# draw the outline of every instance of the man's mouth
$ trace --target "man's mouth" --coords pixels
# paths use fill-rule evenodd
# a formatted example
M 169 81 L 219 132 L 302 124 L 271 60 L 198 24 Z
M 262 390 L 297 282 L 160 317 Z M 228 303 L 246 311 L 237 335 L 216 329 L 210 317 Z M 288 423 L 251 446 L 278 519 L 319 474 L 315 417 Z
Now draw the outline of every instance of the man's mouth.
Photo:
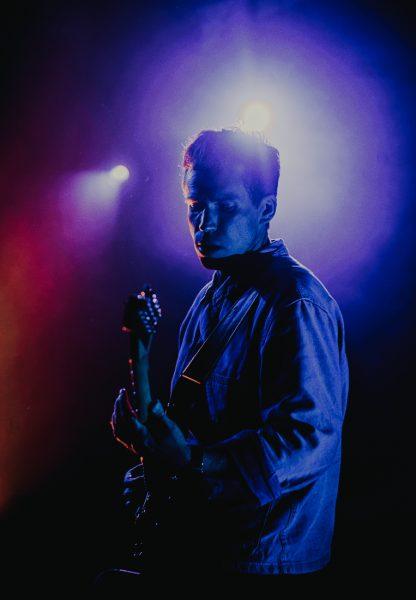
M 203 242 L 199 242 L 195 244 L 198 250 L 201 254 L 207 254 L 219 249 L 221 247 L 217 244 L 215 244 Z

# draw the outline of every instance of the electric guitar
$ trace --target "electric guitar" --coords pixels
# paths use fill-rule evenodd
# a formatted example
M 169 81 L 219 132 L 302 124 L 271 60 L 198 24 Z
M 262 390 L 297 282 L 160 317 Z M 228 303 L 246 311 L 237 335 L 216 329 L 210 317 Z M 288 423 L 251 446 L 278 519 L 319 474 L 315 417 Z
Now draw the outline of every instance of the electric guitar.
M 157 562 L 159 550 L 165 548 L 167 540 L 175 540 L 171 554 L 181 559 L 180 543 L 185 544 L 189 561 L 189 548 L 194 547 L 190 541 L 204 527 L 204 533 L 200 539 L 207 539 L 215 531 L 213 518 L 207 518 L 209 511 L 206 489 L 202 478 L 190 472 L 179 477 L 168 473 L 160 463 L 155 463 L 153 457 L 145 456 L 141 461 L 141 471 L 136 480 L 141 480 L 145 489 L 144 500 L 140 505 L 136 513 L 136 525 L 138 533 L 138 540 L 135 544 L 133 559 L 142 567 Z M 187 418 L 182 416 L 187 413 L 187 405 L 198 403 L 198 397 L 203 401 L 203 387 L 200 383 L 212 368 L 216 360 L 256 303 L 258 292 L 254 287 L 248 300 L 243 298 L 237 300 L 229 312 L 213 330 L 187 366 L 181 378 L 182 386 L 180 390 L 181 402 L 173 402 L 171 406 L 178 404 L 178 409 L 173 415 L 171 410 L 169 415 L 183 430 L 187 430 Z M 140 293 L 129 296 L 125 306 L 122 325 L 122 330 L 130 335 L 130 350 L 128 363 L 131 393 L 130 402 L 142 423 L 146 423 L 150 399 L 150 393 L 140 393 L 140 357 L 147 352 L 152 339 L 157 330 L 162 314 L 157 296 L 148 284 Z
M 161 465 L 155 464 L 149 456 L 140 458 L 140 463 L 135 469 L 139 472 L 134 485 L 141 488 L 143 498 L 136 510 L 135 519 L 136 540 L 133 549 L 133 559 L 137 568 L 145 569 L 153 548 L 164 544 L 158 538 L 167 527 L 164 523 L 168 522 L 171 503 L 170 489 L 172 484 L 166 472 Z M 125 303 L 122 324 L 122 331 L 129 334 L 130 348 L 128 362 L 128 366 L 130 389 L 128 400 L 142 423 L 146 423 L 151 398 L 150 394 L 140 394 L 141 376 L 139 365 L 140 357 L 147 352 L 153 337 L 156 333 L 162 316 L 162 312 L 158 298 L 150 285 L 146 284 L 138 294 L 131 294 Z

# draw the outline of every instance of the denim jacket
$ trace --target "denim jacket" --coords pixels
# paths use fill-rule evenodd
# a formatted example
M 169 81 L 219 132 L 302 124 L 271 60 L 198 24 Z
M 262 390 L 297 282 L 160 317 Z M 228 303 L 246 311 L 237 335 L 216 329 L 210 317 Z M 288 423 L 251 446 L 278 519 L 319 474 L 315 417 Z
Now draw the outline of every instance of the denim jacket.
M 348 373 L 343 320 L 337 303 L 317 277 L 289 254 L 283 241 L 278 239 L 256 252 L 241 256 L 241 263 L 227 271 L 215 270 L 211 279 L 198 293 L 180 326 L 178 357 L 171 384 L 172 396 L 184 367 L 215 325 L 228 311 L 235 301 L 245 295 L 253 285 L 259 294 L 254 307 L 223 353 L 203 385 L 202 404 L 189 434 L 189 442 L 226 454 L 234 470 L 219 482 L 209 481 L 214 491 L 212 504 L 222 517 L 217 536 L 217 549 L 223 568 L 228 572 L 271 574 L 300 574 L 320 569 L 329 562 L 334 523 L 341 457 L 341 436 L 348 395 Z

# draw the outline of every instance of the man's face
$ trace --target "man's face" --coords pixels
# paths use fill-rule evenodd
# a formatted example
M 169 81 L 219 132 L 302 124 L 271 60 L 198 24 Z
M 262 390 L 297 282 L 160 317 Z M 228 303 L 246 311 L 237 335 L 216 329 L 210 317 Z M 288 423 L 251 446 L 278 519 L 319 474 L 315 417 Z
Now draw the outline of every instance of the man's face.
M 190 170 L 186 174 L 184 190 L 186 203 L 188 207 L 188 224 L 198 257 L 220 258 L 257 249 L 264 234 L 264 227 L 260 226 L 259 221 L 260 211 L 253 203 L 237 170 Z

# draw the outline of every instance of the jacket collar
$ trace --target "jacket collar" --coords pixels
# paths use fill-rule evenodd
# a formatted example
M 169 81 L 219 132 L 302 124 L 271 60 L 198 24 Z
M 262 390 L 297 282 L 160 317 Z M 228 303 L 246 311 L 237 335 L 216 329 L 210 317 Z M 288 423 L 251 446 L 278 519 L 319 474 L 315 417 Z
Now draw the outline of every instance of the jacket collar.
M 272 239 L 259 249 L 242 254 L 237 254 L 222 258 L 212 261 L 212 267 L 216 269 L 213 275 L 212 280 L 213 286 L 217 287 L 229 276 L 233 279 L 237 279 L 243 281 L 264 270 L 276 256 L 288 256 L 289 254 L 286 246 L 281 238 L 276 239 Z

